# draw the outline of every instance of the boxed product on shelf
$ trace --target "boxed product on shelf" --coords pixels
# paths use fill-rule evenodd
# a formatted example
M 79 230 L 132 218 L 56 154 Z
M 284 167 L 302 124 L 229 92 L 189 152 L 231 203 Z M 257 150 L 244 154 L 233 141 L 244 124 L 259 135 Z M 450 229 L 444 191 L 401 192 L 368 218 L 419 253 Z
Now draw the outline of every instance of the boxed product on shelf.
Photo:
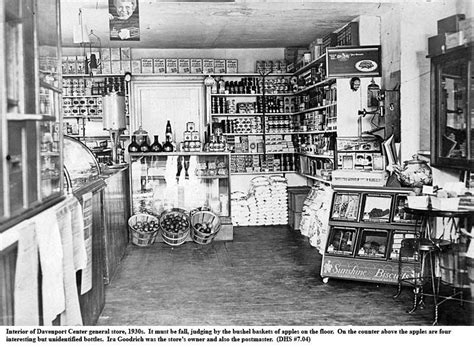
M 166 73 L 166 62 L 164 58 L 154 58 L 153 61 L 153 72 L 156 74 L 162 74 Z
M 120 65 L 121 67 L 120 72 L 122 75 L 126 73 L 127 72 L 131 72 L 131 60 L 122 60 L 120 61 Z
M 182 58 L 178 59 L 178 72 L 181 73 L 190 73 L 190 59 L 189 59 Z
M 110 60 L 113 61 L 120 61 L 121 57 L 120 50 L 120 48 L 117 48 L 113 47 L 115 48 L 110 48 Z
M 206 74 L 212 74 L 215 72 L 214 67 L 214 59 L 204 59 L 202 60 L 203 64 L 203 73 Z
M 178 73 L 178 59 L 176 58 L 166 58 L 166 73 L 169 74 L 171 73 L 172 74 Z
M 111 61 L 111 74 L 117 74 L 117 75 L 121 74 L 121 62 L 120 60 L 114 61 L 115 60 Z
M 203 63 L 202 59 L 191 59 L 190 62 L 190 69 L 191 73 L 196 74 L 197 74 L 203 73 Z
M 238 60 L 236 59 L 226 59 L 226 73 L 230 74 L 231 73 L 238 73 Z
M 141 64 L 140 60 L 132 60 L 131 63 L 131 70 L 132 74 L 140 74 L 141 72 Z
M 104 74 L 110 74 L 112 73 L 111 62 L 112 61 L 102 61 L 101 64 L 101 73 Z
M 110 61 L 111 59 L 111 57 L 110 48 L 108 47 L 104 48 L 101 48 L 100 51 L 100 56 L 102 61 Z
M 226 73 L 226 60 L 224 59 L 215 59 L 214 62 L 214 69 L 215 73 L 223 74 Z
M 132 59 L 131 52 L 131 48 L 129 47 L 121 47 L 120 50 L 120 60 L 125 61 L 127 61 Z
M 152 74 L 153 72 L 153 59 L 151 58 L 142 58 L 141 61 L 141 72 L 144 74 Z

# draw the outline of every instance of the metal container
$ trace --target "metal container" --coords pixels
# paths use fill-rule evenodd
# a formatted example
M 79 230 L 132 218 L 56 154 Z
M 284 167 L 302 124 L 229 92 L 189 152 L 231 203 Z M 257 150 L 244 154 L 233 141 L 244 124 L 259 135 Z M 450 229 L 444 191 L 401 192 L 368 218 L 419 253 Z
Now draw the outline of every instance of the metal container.
M 116 92 L 112 92 L 107 95 L 103 97 L 102 107 L 103 113 L 103 126 L 104 130 L 122 130 L 126 128 L 125 111 L 125 96 L 119 96 Z

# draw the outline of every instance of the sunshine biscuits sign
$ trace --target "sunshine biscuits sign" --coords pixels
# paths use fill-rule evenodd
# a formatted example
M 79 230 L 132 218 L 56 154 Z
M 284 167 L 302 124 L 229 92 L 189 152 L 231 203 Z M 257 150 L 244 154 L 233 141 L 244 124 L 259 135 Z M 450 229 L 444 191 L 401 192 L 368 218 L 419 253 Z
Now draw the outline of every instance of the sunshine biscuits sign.
M 338 77 L 367 76 L 374 77 L 381 76 L 381 67 L 380 46 L 360 46 L 362 47 L 342 48 L 327 48 L 327 73 L 328 77 Z

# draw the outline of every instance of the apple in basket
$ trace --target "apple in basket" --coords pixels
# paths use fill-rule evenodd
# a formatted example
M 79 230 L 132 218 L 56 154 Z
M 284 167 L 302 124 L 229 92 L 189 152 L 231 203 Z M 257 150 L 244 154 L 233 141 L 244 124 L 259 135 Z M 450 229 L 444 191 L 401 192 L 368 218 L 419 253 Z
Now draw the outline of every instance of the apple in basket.
M 154 231 L 158 229 L 158 222 L 156 221 L 149 221 L 144 222 L 137 222 L 131 227 L 135 230 L 139 232 L 150 232 Z
M 212 223 L 196 223 L 194 226 L 196 230 L 202 233 L 207 234 L 211 234 L 212 230 Z
M 187 228 L 188 224 L 185 218 L 179 215 L 170 215 L 166 217 L 165 217 L 162 223 L 164 229 L 171 232 L 171 231 L 176 233 Z

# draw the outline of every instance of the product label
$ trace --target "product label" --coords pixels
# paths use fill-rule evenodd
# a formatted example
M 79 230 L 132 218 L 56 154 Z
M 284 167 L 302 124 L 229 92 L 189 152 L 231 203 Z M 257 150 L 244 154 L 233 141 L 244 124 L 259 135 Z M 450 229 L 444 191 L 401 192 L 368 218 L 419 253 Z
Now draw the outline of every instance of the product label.
M 143 74 L 149 74 L 153 73 L 153 59 L 149 58 L 143 58 L 145 59 L 141 59 L 141 70 Z
M 214 73 L 214 59 L 203 59 L 203 72 L 206 74 L 210 74 Z
M 140 60 L 133 60 L 131 61 L 132 67 L 131 65 L 132 74 L 137 74 L 141 73 L 141 64 Z
M 177 59 L 169 58 L 171 59 L 166 59 L 166 73 L 178 73 L 178 59 Z
M 190 60 L 188 59 L 179 59 L 178 62 L 178 72 L 181 73 L 190 73 Z
M 122 47 L 121 49 L 120 47 L 121 60 L 131 60 L 131 48 L 129 47 Z
M 238 61 L 235 59 L 229 59 L 227 60 L 226 61 L 226 73 L 237 73 L 238 71 Z
M 155 58 L 154 60 L 153 58 L 154 73 L 157 74 L 162 74 L 166 73 L 166 63 L 165 59 L 159 58 Z
M 120 60 L 121 58 L 120 52 L 120 48 L 110 48 L 110 59 L 113 60 Z
M 203 72 L 203 64 L 202 59 L 192 59 L 190 60 L 191 68 L 191 73 L 198 74 L 204 73 Z
M 398 260 L 391 262 L 366 259 L 363 260 L 351 258 L 337 257 L 325 255 L 323 260 L 323 264 L 321 270 L 321 276 L 326 277 L 338 277 L 348 279 L 369 281 L 385 283 L 398 284 Z M 401 270 L 401 279 L 413 278 L 414 272 L 414 264 L 403 263 Z
M 224 59 L 215 59 L 214 62 L 214 67 L 215 73 L 226 73 L 226 60 Z

